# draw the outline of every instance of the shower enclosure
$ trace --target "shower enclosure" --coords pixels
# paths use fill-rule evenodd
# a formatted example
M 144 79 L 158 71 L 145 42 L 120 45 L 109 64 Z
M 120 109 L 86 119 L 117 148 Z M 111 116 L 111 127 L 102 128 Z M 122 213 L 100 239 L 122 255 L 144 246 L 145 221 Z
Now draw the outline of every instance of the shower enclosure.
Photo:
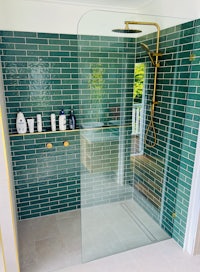
M 140 24 L 137 29 L 132 31 L 126 26 L 127 35 L 117 29 L 121 16 L 121 24 L 132 21 L 133 15 L 120 13 L 114 14 L 109 12 L 93 11 L 83 16 L 79 24 L 78 44 L 79 48 L 79 98 L 81 102 L 79 110 L 80 116 L 81 184 L 81 219 L 82 241 L 82 255 L 83 261 L 88 261 L 115 253 L 169 238 L 168 234 L 163 230 L 163 213 L 165 189 L 166 159 L 166 148 L 168 141 L 167 135 L 156 135 L 156 127 L 161 125 L 155 113 L 160 111 L 159 101 L 160 91 L 156 94 L 157 73 L 163 61 L 157 59 L 163 56 L 158 50 L 159 46 L 159 35 L 156 31 L 155 23 L 144 23 L 152 18 L 144 18 L 143 24 L 140 15 L 135 16 L 134 20 L 139 20 Z M 132 119 L 134 106 L 134 66 L 139 63 L 145 63 L 145 69 L 142 100 L 142 110 L 138 118 L 142 120 L 139 136 L 143 145 L 134 155 L 131 151 L 131 145 L 139 139 L 132 136 L 134 123 Z
M 16 31 L 2 31 L 2 53 L 1 60 L 5 91 L 16 199 L 19 222 L 19 251 L 22 271 L 40 270 L 46 272 L 77 264 L 91 260 L 173 237 L 182 245 L 184 241 L 196 139 L 199 123 L 199 108 L 197 82 L 199 67 L 198 21 L 184 23 L 173 18 L 169 18 L 171 24 L 163 25 L 164 18 L 135 14 L 100 11 L 90 11 L 81 18 L 77 35 L 52 33 L 39 33 Z M 41 111 L 43 118 L 43 131 L 21 135 L 16 133 L 15 121 L 16 113 L 19 107 L 26 116 L 31 118 Z M 58 115 L 63 106 L 65 113 L 73 106 L 77 120 L 76 130 L 50 131 L 50 115 L 53 110 Z M 126 21 L 142 23 L 133 34 L 117 33 L 113 29 L 123 28 Z M 157 38 L 155 26 L 143 25 L 142 22 L 157 22 L 161 27 L 158 52 L 156 50 Z M 128 25 L 130 33 L 133 26 Z

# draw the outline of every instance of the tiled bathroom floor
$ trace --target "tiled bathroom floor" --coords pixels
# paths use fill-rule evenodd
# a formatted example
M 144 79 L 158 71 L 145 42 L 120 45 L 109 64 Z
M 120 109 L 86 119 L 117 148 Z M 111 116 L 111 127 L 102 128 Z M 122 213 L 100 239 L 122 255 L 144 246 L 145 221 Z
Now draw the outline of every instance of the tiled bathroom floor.
M 161 240 L 169 238 L 165 233 L 143 210 L 133 199 L 128 201 L 120 202 L 82 209 L 81 216 L 79 211 L 67 212 L 44 217 L 27 220 L 19 222 L 19 249 L 22 272 L 49 272 L 54 271 L 75 265 L 81 264 L 81 250 L 83 260 L 85 262 L 102 257 L 144 245 L 154 243 Z M 81 229 L 82 231 L 82 251 L 81 248 Z M 82 217 L 82 222 L 79 218 Z
M 133 200 L 127 200 L 125 201 L 82 209 L 81 215 L 82 221 L 82 258 L 83 262 L 86 262 L 116 253 L 149 244 L 170 238 L 151 217 Z
M 73 212 L 63 213 L 27 220 L 20 221 L 18 226 L 19 236 L 19 252 L 21 268 L 21 272 L 45 272 L 54 271 L 58 269 L 81 263 L 81 246 L 80 223 L 80 211 L 75 211 Z
M 169 239 L 164 241 L 156 243 L 114 255 L 83 264 L 74 266 L 64 269 L 56 271 L 54 272 L 200 272 L 200 255 L 196 256 L 191 256 L 183 252 L 183 250 L 173 239 Z

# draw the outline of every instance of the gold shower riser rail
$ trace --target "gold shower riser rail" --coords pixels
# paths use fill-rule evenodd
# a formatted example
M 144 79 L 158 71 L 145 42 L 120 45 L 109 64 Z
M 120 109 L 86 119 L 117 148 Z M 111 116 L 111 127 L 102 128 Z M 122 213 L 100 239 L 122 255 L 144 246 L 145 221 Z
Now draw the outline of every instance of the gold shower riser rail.
M 156 52 L 152 54 L 155 56 L 155 61 L 154 84 L 152 101 L 150 117 L 150 121 L 148 126 L 146 130 L 145 137 L 145 143 L 147 147 L 153 147 L 155 146 L 157 141 L 156 137 L 156 133 L 153 119 L 154 117 L 155 107 L 158 103 L 156 100 L 156 91 L 157 79 L 158 67 L 160 67 L 160 64 L 158 60 L 158 57 L 163 55 L 160 52 L 159 54 L 159 49 L 160 31 L 160 26 L 155 22 L 149 22 L 131 21 L 125 21 L 125 28 L 128 29 L 129 27 L 129 25 L 142 25 L 155 26 L 157 30 Z M 147 144 L 147 139 L 148 133 L 151 128 L 153 131 L 154 138 L 154 142 L 151 144 Z

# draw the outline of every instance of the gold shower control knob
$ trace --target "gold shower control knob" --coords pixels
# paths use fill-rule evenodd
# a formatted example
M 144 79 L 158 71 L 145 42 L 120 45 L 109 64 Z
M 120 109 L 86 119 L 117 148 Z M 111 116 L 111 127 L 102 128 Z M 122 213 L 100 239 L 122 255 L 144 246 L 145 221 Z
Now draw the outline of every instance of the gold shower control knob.
M 65 146 L 63 147 L 68 147 L 69 146 L 69 142 L 68 141 L 64 141 L 63 145 Z
M 51 149 L 53 147 L 52 143 L 47 143 L 46 147 L 49 149 Z
M 176 217 L 176 213 L 174 211 L 172 214 L 172 218 L 175 219 Z

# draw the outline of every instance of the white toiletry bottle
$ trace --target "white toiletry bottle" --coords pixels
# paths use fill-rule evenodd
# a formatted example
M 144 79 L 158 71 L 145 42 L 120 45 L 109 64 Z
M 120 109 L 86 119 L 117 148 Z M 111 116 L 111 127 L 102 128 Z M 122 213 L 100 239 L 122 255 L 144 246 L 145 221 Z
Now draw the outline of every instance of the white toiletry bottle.
M 56 117 L 55 113 L 51 113 L 51 129 L 52 131 L 56 131 Z
M 37 130 L 38 132 L 42 132 L 42 118 L 41 114 L 37 114 L 36 117 L 37 115 Z
M 59 120 L 59 130 L 61 131 L 66 130 L 66 116 L 63 109 L 60 111 Z
M 16 123 L 16 127 L 17 131 L 19 134 L 23 134 L 27 132 L 27 125 L 26 120 L 23 113 L 20 111 L 17 113 Z
M 29 131 L 30 133 L 34 133 L 34 119 L 32 118 L 31 118 L 27 119 L 27 120 Z

